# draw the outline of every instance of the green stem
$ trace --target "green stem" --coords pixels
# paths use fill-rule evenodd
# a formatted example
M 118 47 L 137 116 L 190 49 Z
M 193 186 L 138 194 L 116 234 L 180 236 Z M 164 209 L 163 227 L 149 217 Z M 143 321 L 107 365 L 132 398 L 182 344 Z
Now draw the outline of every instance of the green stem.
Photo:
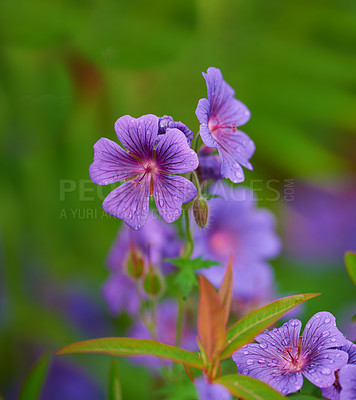
M 180 292 L 178 299 L 178 312 L 176 326 L 176 336 L 175 345 L 179 347 L 181 342 L 182 333 L 183 323 L 183 315 L 184 301 Z
M 186 237 L 185 250 L 183 256 L 184 258 L 189 259 L 191 256 L 193 252 L 194 246 L 192 235 L 190 228 L 189 209 L 185 209 L 184 212 L 185 228 L 186 232 Z
M 154 316 L 154 305 L 152 301 L 151 310 L 152 321 L 148 321 L 146 318 L 144 310 L 143 301 L 140 291 L 139 282 L 138 280 L 135 280 L 136 286 L 136 291 L 138 298 L 140 306 L 140 316 L 143 323 L 147 328 L 150 332 L 151 335 L 154 340 L 157 340 L 157 337 L 155 329 Z
M 199 179 L 196 172 L 194 171 L 192 171 L 192 174 L 194 178 L 195 182 L 195 183 L 197 190 L 198 196 L 197 194 L 198 199 L 202 197 L 200 184 Z

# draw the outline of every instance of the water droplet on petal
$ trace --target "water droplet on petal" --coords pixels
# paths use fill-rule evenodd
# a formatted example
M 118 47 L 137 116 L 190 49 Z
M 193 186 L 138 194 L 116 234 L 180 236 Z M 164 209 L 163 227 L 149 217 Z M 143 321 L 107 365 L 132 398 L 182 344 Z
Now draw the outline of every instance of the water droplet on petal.
M 326 318 L 324 322 L 327 324 L 330 322 L 330 318 Z
M 261 358 L 261 359 L 258 360 L 259 365 L 260 364 L 264 364 L 266 361 L 266 360 Z
M 259 346 L 260 348 L 265 349 L 269 346 L 265 343 L 261 343 Z
M 249 360 L 248 359 L 246 363 L 248 364 L 246 365 L 252 365 L 254 362 L 254 360 L 250 359 Z
M 325 337 L 329 336 L 330 332 L 329 334 L 329 331 L 324 331 L 326 332 L 323 332 L 322 336 Z
M 243 355 L 248 355 L 250 353 L 247 351 L 242 352 L 245 354 Z
M 329 375 L 331 373 L 331 369 L 326 367 L 324 367 L 323 369 L 322 367 L 321 373 L 324 375 Z

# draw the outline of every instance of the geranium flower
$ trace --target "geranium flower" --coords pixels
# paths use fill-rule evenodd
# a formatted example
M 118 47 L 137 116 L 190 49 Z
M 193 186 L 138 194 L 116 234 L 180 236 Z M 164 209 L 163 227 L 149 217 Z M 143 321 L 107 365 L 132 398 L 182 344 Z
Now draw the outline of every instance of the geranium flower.
M 319 312 L 312 317 L 306 325 L 302 336 L 300 339 L 301 321 L 294 319 L 290 320 L 281 327 L 259 335 L 255 338 L 258 343 L 248 344 L 234 353 L 233 358 L 238 368 L 239 373 L 262 380 L 280 392 L 285 395 L 300 390 L 303 384 L 303 375 L 311 382 L 320 388 L 325 388 L 332 385 L 335 380 L 335 371 L 347 364 L 348 354 L 344 351 L 334 348 L 346 345 L 346 340 L 341 332 L 337 329 L 334 316 L 327 312 Z
M 211 148 L 217 148 L 222 162 L 221 167 L 221 175 L 236 183 L 244 181 L 244 175 L 241 165 L 248 169 L 253 170 L 251 163 L 248 161 L 252 156 L 255 150 L 255 146 L 253 142 L 244 132 L 237 130 L 237 127 L 245 124 L 250 118 L 250 113 L 247 107 L 242 103 L 234 98 L 235 94 L 234 90 L 224 81 L 220 70 L 211 66 L 203 75 L 206 81 L 208 98 L 200 99 L 196 111 L 196 115 L 200 123 L 200 135 L 205 145 Z
M 202 376 L 194 381 L 198 394 L 199 400 L 232 400 L 232 396 L 226 387 L 220 384 L 207 382 Z
M 162 135 L 166 134 L 167 130 L 175 128 L 178 129 L 183 132 L 186 137 L 187 141 L 187 142 L 190 146 L 192 140 L 194 139 L 194 134 L 186 125 L 179 121 L 179 122 L 174 121 L 172 117 L 164 115 L 163 117 L 159 117 L 159 121 L 158 140 L 159 140 L 163 137 Z
M 204 275 L 214 286 L 219 287 L 224 275 L 224 268 L 230 256 L 234 253 L 234 272 L 233 295 L 243 306 L 259 304 L 270 298 L 273 293 L 273 271 L 267 261 L 270 258 L 276 257 L 280 253 L 281 243 L 275 231 L 275 218 L 269 210 L 257 208 L 253 192 L 245 187 L 234 188 L 220 182 L 210 188 L 210 194 L 221 196 L 209 200 L 210 217 L 207 229 L 203 231 L 196 231 L 194 256 L 199 256 L 220 262 L 222 266 L 215 266 L 205 269 L 199 270 L 200 274 Z
M 126 150 L 122 149 L 117 143 L 102 137 L 94 146 L 94 160 L 89 169 L 91 179 L 96 184 L 105 185 L 121 181 L 126 181 L 121 185 L 112 191 L 105 199 L 103 203 L 104 210 L 115 217 L 123 219 L 128 226 L 135 230 L 141 229 L 147 220 L 149 209 L 149 197 L 153 196 L 159 213 L 165 221 L 171 223 L 178 219 L 181 214 L 182 203 L 186 203 L 196 198 L 197 190 L 193 183 L 184 177 L 173 175 L 186 173 L 198 168 L 198 155 L 190 148 L 183 132 L 177 129 L 167 129 L 167 133 L 162 138 L 157 145 L 158 131 L 158 117 L 154 115 L 145 115 L 137 119 L 127 115 L 118 119 L 115 124 L 115 130 L 119 140 Z
M 352 388 L 348 384 L 350 381 L 346 378 L 350 372 L 347 372 L 344 376 L 341 372 L 349 365 L 354 365 L 354 368 L 349 370 L 354 372 L 354 379 L 356 384 L 356 345 L 348 340 L 346 344 L 339 349 L 347 352 L 348 356 L 348 362 L 347 366 L 343 366 L 340 370 L 335 371 L 335 381 L 333 385 L 322 389 L 322 395 L 326 398 L 332 400 L 339 400 L 341 399 L 350 400 L 354 398 L 345 396 L 341 397 L 341 392 L 344 392 L 343 388 L 345 387 L 346 394 L 349 387 Z M 356 386 L 354 383 L 354 396 L 356 393 Z M 344 377 L 341 379 L 342 375 Z

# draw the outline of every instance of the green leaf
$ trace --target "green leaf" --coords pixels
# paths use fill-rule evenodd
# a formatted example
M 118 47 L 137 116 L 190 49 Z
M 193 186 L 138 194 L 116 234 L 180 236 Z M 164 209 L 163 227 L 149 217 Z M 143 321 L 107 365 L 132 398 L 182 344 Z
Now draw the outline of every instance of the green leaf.
M 49 363 L 49 357 L 46 353 L 38 360 L 27 376 L 23 385 L 20 393 L 19 400 L 30 400 L 39 399 L 41 394 L 42 388 L 48 371 Z
M 113 360 L 111 364 L 110 370 L 109 373 L 109 391 L 108 396 L 109 400 L 122 400 L 121 387 L 119 373 L 118 365 L 117 360 Z
M 265 383 L 249 376 L 235 374 L 233 375 L 226 375 L 213 382 L 224 385 L 229 391 L 232 395 L 237 397 L 242 400 L 282 400 L 287 398 L 282 395 L 276 391 Z
M 193 288 L 197 286 L 197 279 L 196 275 L 194 271 L 199 269 L 208 268 L 212 266 L 221 265 L 221 264 L 215 261 L 209 260 L 203 260 L 201 256 L 195 259 L 187 259 L 180 257 L 173 259 L 165 259 L 174 265 L 179 268 L 174 283 L 180 288 L 182 292 L 183 298 L 187 297 Z
M 166 386 L 157 390 L 157 394 L 161 396 L 166 400 L 197 400 L 197 394 L 195 386 L 192 382 L 188 380 L 187 382 L 181 383 L 170 383 Z
M 351 251 L 347 251 L 345 255 L 345 262 L 347 271 L 354 284 L 356 285 L 356 253 Z
M 257 335 L 267 328 L 283 316 L 287 312 L 305 301 L 320 295 L 319 293 L 310 293 L 306 294 L 296 295 L 280 299 L 269 304 L 247 315 L 232 326 L 227 333 L 227 341 L 228 343 L 221 355 L 222 360 L 230 357 L 233 353 L 244 345 L 252 341 L 255 337 Z
M 146 339 L 120 338 L 98 338 L 100 339 L 95 339 L 78 342 L 69 345 L 58 351 L 57 354 L 86 353 L 101 353 L 116 356 L 152 355 L 157 357 L 171 360 L 175 362 L 188 365 L 199 369 L 203 368 L 202 362 L 197 355 L 193 353 L 174 346 L 168 345 L 157 341 Z
M 309 394 L 295 394 L 287 397 L 294 400 L 324 400 L 324 398 L 318 397 L 313 396 Z

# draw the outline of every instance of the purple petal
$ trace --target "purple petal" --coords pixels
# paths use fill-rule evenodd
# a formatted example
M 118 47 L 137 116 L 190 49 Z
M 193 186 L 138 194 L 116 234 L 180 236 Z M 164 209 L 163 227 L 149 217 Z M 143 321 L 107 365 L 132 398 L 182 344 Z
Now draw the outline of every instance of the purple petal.
M 340 398 L 340 400 L 352 400 L 356 399 L 356 365 L 347 365 L 340 370 L 339 375 L 339 380 L 342 388 Z
M 113 273 L 102 287 L 102 294 L 107 304 L 109 310 L 112 315 L 115 316 L 119 315 L 123 311 L 127 312 L 129 315 L 134 316 L 138 314 L 140 308 L 140 304 L 138 298 L 134 281 L 122 273 Z
M 115 130 L 119 140 L 127 150 L 143 161 L 150 161 L 152 158 L 152 153 L 157 139 L 158 131 L 158 117 L 154 115 L 148 114 L 136 119 L 128 115 L 122 117 L 117 120 L 115 124 Z
M 179 176 L 161 174 L 155 177 L 154 190 L 154 197 L 158 212 L 165 221 L 169 223 L 176 221 L 180 217 L 182 209 L 182 203 L 186 203 L 189 202 L 195 198 L 197 194 L 197 190 L 194 184 L 186 178 Z
M 94 160 L 89 169 L 90 178 L 95 183 L 99 185 L 105 185 L 117 182 L 132 176 L 143 171 L 143 165 L 120 147 L 117 143 L 105 138 L 101 138 L 94 144 Z
M 210 108 L 210 104 L 208 100 L 204 98 L 199 100 L 198 105 L 196 111 L 196 115 L 201 125 L 200 126 L 200 135 L 205 145 L 211 148 L 216 148 L 217 144 L 215 140 L 212 136 L 209 130 L 208 121 L 209 123 Z
M 210 103 L 212 112 L 218 112 L 221 108 L 226 102 L 234 97 L 235 93 L 231 86 L 226 83 L 223 79 L 222 73 L 219 69 L 214 67 L 209 67 L 206 73 L 202 73 L 206 81 L 207 89 L 208 99 Z
M 340 391 L 334 384 L 326 388 L 322 388 L 322 396 L 327 399 L 332 400 L 340 400 Z
M 304 376 L 312 383 L 320 388 L 326 388 L 332 385 L 335 381 L 335 372 L 342 367 L 347 364 L 348 357 L 347 353 L 340 350 L 330 349 L 325 350 L 317 351 L 311 354 L 308 364 L 304 367 L 302 371 Z
M 194 381 L 198 394 L 199 400 L 232 400 L 232 396 L 226 387 L 220 384 L 207 382 L 202 376 Z
M 240 131 L 233 132 L 227 129 L 226 132 L 221 134 L 221 136 L 216 136 L 219 152 L 222 162 L 221 172 L 223 176 L 229 179 L 234 183 L 238 183 L 244 181 L 244 175 L 240 164 L 246 168 L 251 170 L 253 169 L 251 163 L 247 160 L 254 154 L 255 146 L 251 139 L 244 133 Z
M 157 168 L 167 173 L 178 174 L 186 173 L 196 169 L 199 163 L 197 154 L 190 148 L 184 135 L 179 129 L 169 129 L 157 145 L 155 161 Z
M 114 216 L 114 217 L 123 219 L 128 226 L 134 230 L 140 230 L 144 225 L 147 219 L 149 210 L 149 202 L 150 182 L 147 176 L 140 181 L 139 182 L 140 177 L 125 183 L 112 191 L 105 199 L 103 203 L 103 209 L 109 214 Z
M 194 134 L 186 125 L 179 121 L 179 122 L 174 121 L 172 117 L 170 116 L 162 116 L 164 117 L 159 117 L 159 121 L 158 140 L 162 139 L 162 135 L 164 135 L 168 129 L 171 129 L 176 128 L 183 132 L 189 145 L 191 144 L 191 142 L 194 138 Z
M 350 341 L 347 341 L 347 344 L 341 347 L 340 350 L 347 352 L 349 356 L 348 360 L 348 364 L 356 364 L 356 345 Z
M 261 334 L 256 337 L 255 340 L 263 345 L 267 345 L 270 352 L 276 351 L 279 355 L 284 353 L 287 346 L 292 348 L 293 350 L 298 347 L 298 345 L 301 327 L 302 325 L 300 320 L 293 319 L 283 324 L 283 326 Z
M 293 393 L 301 388 L 303 384 L 303 378 L 300 372 L 293 370 L 284 369 L 285 363 L 284 359 L 280 355 L 280 351 L 273 345 L 274 341 L 269 337 L 267 342 L 264 341 L 259 344 L 254 343 L 245 346 L 233 354 L 233 359 L 237 365 L 239 373 L 250 376 L 265 382 L 283 394 Z M 300 329 L 301 325 L 300 321 L 296 321 L 299 323 L 292 332 L 297 335 Z M 281 337 L 277 338 L 279 344 Z
M 303 333 L 303 337 L 301 347 L 301 356 L 308 356 L 320 352 L 320 350 L 336 347 L 340 347 L 348 343 L 342 333 L 336 327 L 335 317 L 330 312 L 319 312 L 312 317 L 307 323 Z
M 219 119 L 224 122 L 224 125 L 232 126 L 232 124 L 236 124 L 236 126 L 241 126 L 248 122 L 250 118 L 250 112 L 246 105 L 236 99 L 232 99 L 225 102 L 223 107 L 220 108 L 219 113 Z

